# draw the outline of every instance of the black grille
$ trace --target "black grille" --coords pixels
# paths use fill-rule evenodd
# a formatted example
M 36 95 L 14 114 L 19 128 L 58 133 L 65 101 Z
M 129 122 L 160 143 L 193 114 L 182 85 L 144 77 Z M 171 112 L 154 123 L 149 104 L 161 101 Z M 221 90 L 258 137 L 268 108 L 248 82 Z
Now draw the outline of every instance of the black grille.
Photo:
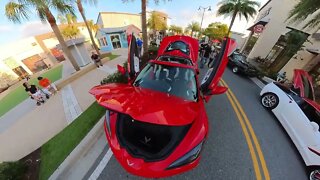
M 137 158 L 143 158 L 145 161 L 150 162 L 162 160 L 166 158 L 179 144 L 185 136 L 189 129 L 191 125 L 181 126 L 170 126 L 160 125 L 142 122 L 132 119 L 129 115 L 121 114 L 119 112 L 117 120 L 116 129 L 118 140 L 121 146 L 127 150 L 130 155 Z

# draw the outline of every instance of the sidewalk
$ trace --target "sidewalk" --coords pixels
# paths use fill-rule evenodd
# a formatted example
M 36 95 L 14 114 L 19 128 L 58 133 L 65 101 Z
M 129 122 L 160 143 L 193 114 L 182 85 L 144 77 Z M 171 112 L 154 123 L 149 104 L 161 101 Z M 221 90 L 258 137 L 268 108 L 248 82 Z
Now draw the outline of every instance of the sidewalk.
M 114 52 L 114 54 L 122 55 L 112 61 L 105 63 L 104 67 L 108 67 L 111 71 L 107 73 L 104 69 L 97 68 L 89 72 L 88 73 L 72 82 L 67 86 L 62 89 L 54 96 L 49 99 L 46 103 L 39 107 L 35 107 L 29 111 L 24 110 L 25 113 L 18 113 L 22 108 L 17 107 L 13 109 L 11 113 L 15 115 L 5 119 L 6 124 L 2 125 L 2 121 L 0 121 L 1 124 L 0 129 L 0 142 L 1 146 L 0 151 L 0 162 L 5 161 L 13 161 L 18 160 L 37 149 L 67 126 L 76 117 L 83 111 L 89 107 L 95 100 L 88 92 L 93 86 L 100 84 L 100 81 L 114 70 L 115 70 L 117 64 L 121 64 L 127 60 L 127 49 L 119 49 Z M 30 106 L 33 102 L 28 103 L 26 99 L 25 103 L 27 104 L 22 106 L 24 107 Z M 75 95 L 72 97 L 69 95 L 71 94 Z

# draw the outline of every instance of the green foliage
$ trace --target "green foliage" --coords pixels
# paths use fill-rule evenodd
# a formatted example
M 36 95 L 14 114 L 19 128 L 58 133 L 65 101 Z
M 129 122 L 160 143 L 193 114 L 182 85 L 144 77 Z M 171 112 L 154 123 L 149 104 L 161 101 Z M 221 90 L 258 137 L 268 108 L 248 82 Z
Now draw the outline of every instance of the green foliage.
M 70 24 L 68 25 L 64 28 L 62 29 L 61 34 L 62 34 L 64 38 L 70 39 L 77 38 L 77 37 L 80 33 L 80 31 L 76 25 Z
M 297 51 L 299 51 L 303 44 L 306 40 L 308 36 L 302 32 L 296 31 L 292 31 L 286 34 L 286 40 L 285 55 L 290 57 L 297 53 Z
M 232 16 L 232 19 L 229 27 L 229 31 L 230 31 L 236 17 L 237 15 L 240 19 L 243 17 L 248 21 L 250 17 L 252 18 L 257 14 L 257 10 L 255 8 L 260 6 L 260 3 L 252 0 L 222 0 L 222 1 L 218 3 L 219 7 L 217 14 L 219 16 L 223 15 Z
M 153 30 L 158 31 L 166 30 L 167 29 L 167 25 L 165 20 L 161 17 L 159 13 L 155 11 L 154 10 L 151 14 L 150 18 L 147 21 L 147 27 L 148 27 Z
M 27 166 L 23 163 L 19 161 L 15 161 L 17 162 L 4 162 L 0 164 L 0 179 L 3 180 L 18 180 L 23 179 L 24 175 L 27 171 Z
M 318 27 L 319 29 L 320 19 L 320 11 L 318 11 L 320 8 L 320 1 L 318 0 L 300 0 L 298 4 L 296 4 L 294 8 L 290 11 L 288 18 L 289 20 L 290 18 L 291 22 L 304 21 L 308 18 L 306 17 L 312 16 L 311 20 L 308 21 L 304 27 L 304 28 L 308 27 L 315 28 L 313 27 Z
M 173 25 L 172 24 L 169 28 L 169 31 L 176 34 L 182 34 L 183 30 L 183 28 L 179 26 Z
M 114 73 L 109 75 L 100 82 L 101 85 L 111 83 L 128 83 L 128 77 L 122 74 L 118 71 Z M 123 66 L 127 71 L 127 67 L 128 65 L 126 61 L 123 65 Z
M 223 40 L 224 36 L 228 33 L 228 25 L 227 25 L 219 22 L 215 22 L 215 23 L 208 24 L 210 25 L 205 29 L 204 34 L 210 38 L 213 39 Z
M 50 176 L 59 166 L 72 151 L 81 141 L 105 113 L 105 108 L 97 104 L 97 102 L 95 102 L 68 126 L 42 146 L 41 151 L 41 160 L 39 178 L 40 180 L 44 180 L 49 178 Z
M 192 23 L 188 24 L 187 28 L 190 32 L 191 30 L 191 36 L 193 36 L 193 32 L 199 32 L 201 28 L 200 29 L 200 24 L 197 22 L 193 22 L 195 21 L 191 22 Z

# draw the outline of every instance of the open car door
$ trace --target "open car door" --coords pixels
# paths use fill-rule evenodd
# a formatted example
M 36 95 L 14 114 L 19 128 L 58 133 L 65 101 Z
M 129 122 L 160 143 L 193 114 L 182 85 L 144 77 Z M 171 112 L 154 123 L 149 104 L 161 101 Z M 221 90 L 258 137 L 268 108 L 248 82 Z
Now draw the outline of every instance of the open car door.
M 135 36 L 132 34 L 130 35 L 128 35 L 128 43 L 129 47 L 128 50 L 128 64 L 127 68 L 128 70 L 129 78 L 132 79 L 134 78 L 137 72 L 139 72 L 139 67 L 140 69 L 139 62 L 139 54 L 137 45 Z M 121 70 L 118 67 L 119 71 Z
M 225 87 L 218 86 L 218 84 L 224 72 L 228 62 L 228 56 L 230 56 L 236 49 L 237 45 L 235 40 L 230 38 L 225 38 L 225 39 L 222 44 L 220 52 L 218 57 L 214 62 L 212 68 L 209 69 L 201 83 L 201 87 L 200 88 L 204 96 L 210 96 L 216 94 L 220 94 L 226 92 L 227 88 Z
M 299 69 L 295 69 L 294 72 L 293 83 L 294 89 L 299 93 L 301 97 L 310 99 L 311 100 L 315 101 L 315 96 L 313 87 L 312 78 L 306 71 Z

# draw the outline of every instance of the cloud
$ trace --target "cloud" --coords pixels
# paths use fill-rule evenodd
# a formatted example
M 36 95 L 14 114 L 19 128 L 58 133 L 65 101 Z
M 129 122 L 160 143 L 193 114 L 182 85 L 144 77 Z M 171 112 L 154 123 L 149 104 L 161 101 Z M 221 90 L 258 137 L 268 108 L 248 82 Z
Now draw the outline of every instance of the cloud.
M 13 26 L 11 25 L 0 25 L 0 33 L 3 34 L 1 33 L 6 33 L 12 31 L 13 30 Z
M 28 22 L 20 27 L 20 30 L 19 28 L 21 38 L 33 36 L 45 33 L 51 32 L 52 30 L 49 24 L 45 24 L 40 21 L 30 21 L 32 22 Z

